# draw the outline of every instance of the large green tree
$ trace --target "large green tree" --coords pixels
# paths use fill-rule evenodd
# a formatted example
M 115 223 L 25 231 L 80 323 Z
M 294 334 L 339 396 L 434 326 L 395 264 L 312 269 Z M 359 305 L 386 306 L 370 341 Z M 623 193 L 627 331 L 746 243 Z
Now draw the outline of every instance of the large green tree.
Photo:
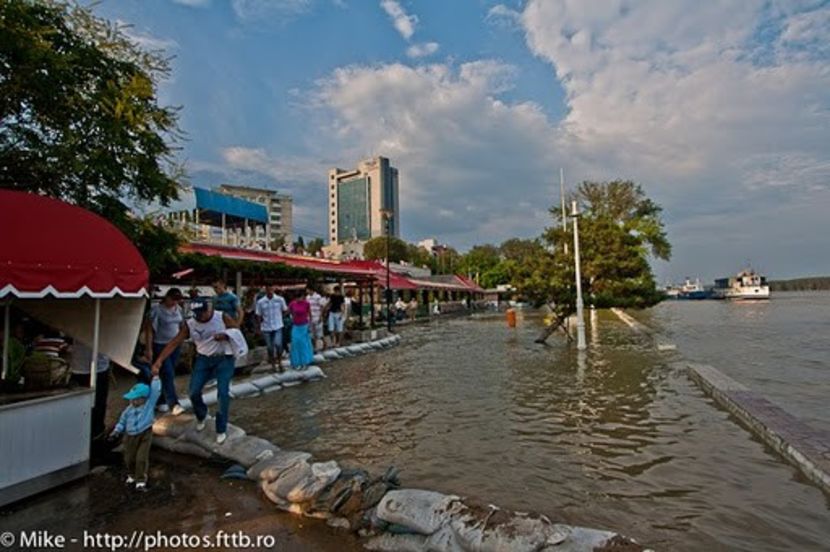
M 177 109 L 160 105 L 157 95 L 157 83 L 169 74 L 169 63 L 159 52 L 147 52 L 133 44 L 120 26 L 95 16 L 90 10 L 73 3 L 54 0 L 1 0 L 0 5 L 0 187 L 28 191 L 55 197 L 85 207 L 110 219 L 140 245 L 150 248 L 143 251 L 151 265 L 159 249 L 176 240 L 129 214 L 131 205 L 154 202 L 165 205 L 177 196 L 182 169 L 173 159 L 178 138 Z
M 387 237 L 376 237 L 367 241 L 364 247 L 364 258 L 374 260 L 386 259 L 387 255 Z M 389 257 L 392 263 L 397 263 L 403 261 L 409 261 L 409 246 L 405 241 L 392 236 L 389 240 Z
M 581 215 L 579 221 L 580 232 L 581 278 L 585 303 L 597 306 L 647 307 L 657 303 L 662 296 L 657 290 L 649 262 L 650 258 L 669 260 L 672 251 L 661 216 L 662 208 L 647 197 L 640 186 L 630 181 L 617 181 L 610 182 L 582 182 L 573 196 L 580 206 Z M 522 293 L 537 304 L 551 304 L 560 315 L 568 315 L 575 310 L 575 295 L 572 222 L 570 220 L 563 230 L 560 210 L 556 207 L 551 209 L 556 224 L 545 231 L 543 238 L 546 248 L 519 264 L 514 276 L 514 283 Z

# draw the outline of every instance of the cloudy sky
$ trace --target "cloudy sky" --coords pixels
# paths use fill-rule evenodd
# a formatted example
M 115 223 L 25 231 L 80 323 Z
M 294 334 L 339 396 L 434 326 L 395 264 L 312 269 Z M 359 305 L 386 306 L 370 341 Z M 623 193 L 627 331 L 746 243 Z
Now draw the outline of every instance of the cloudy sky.
M 181 122 L 187 137 L 183 151 L 192 184 L 210 187 L 227 181 L 272 186 L 295 196 L 295 230 L 306 237 L 325 236 L 325 172 L 331 166 L 351 167 L 361 158 L 385 154 L 401 172 L 401 231 L 409 241 L 432 236 L 463 249 L 473 244 L 536 235 L 550 222 L 545 208 L 558 201 L 558 171 L 563 166 L 568 184 L 587 179 L 632 178 L 663 206 L 674 253 L 673 261 L 655 266 L 661 279 L 687 276 L 711 278 L 732 273 L 748 262 L 774 278 L 830 273 L 830 2 L 810 0 L 502 0 L 108 0 L 96 9 L 100 14 L 130 25 L 128 32 L 139 42 L 174 56 L 172 78 L 161 87 L 163 101 L 183 106 Z

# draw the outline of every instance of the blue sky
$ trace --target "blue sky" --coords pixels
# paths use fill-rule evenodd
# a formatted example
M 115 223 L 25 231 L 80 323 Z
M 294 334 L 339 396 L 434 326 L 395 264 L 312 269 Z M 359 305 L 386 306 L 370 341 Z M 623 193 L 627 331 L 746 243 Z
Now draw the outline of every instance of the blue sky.
M 655 266 L 660 278 L 713 277 L 735 272 L 748 260 L 773 277 L 830 273 L 830 222 L 830 7 L 827 2 L 770 0 L 676 1 L 581 0 L 469 1 L 415 0 L 108 0 L 96 8 L 101 15 L 126 23 L 135 40 L 173 55 L 173 77 L 161 87 L 163 101 L 183 107 L 181 125 L 187 136 L 182 153 L 193 184 L 205 187 L 230 182 L 270 186 L 294 195 L 296 230 L 307 237 L 325 236 L 325 173 L 330 166 L 350 167 L 365 156 L 388 155 L 401 172 L 401 223 L 404 237 L 413 241 L 432 236 L 463 249 L 475 243 L 498 242 L 510 236 L 535 236 L 549 223 L 544 207 L 556 200 L 558 168 L 563 166 L 569 183 L 585 179 L 632 178 L 664 207 L 675 259 Z

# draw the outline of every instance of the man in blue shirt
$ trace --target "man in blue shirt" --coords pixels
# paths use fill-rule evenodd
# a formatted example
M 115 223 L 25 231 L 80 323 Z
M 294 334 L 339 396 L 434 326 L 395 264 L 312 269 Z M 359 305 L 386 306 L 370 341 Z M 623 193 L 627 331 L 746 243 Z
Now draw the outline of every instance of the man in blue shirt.
M 238 324 L 242 324 L 243 312 L 238 298 L 235 294 L 228 290 L 225 281 L 221 279 L 216 279 L 213 283 L 213 288 L 216 294 L 213 300 L 214 310 L 224 313 Z

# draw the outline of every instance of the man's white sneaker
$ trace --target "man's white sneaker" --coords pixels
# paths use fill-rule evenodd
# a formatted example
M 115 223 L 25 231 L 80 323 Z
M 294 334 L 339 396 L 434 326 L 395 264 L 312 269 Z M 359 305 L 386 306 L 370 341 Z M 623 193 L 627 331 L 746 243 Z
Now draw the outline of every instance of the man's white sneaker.
M 129 474 L 126 478 L 125 483 L 128 485 L 130 485 L 134 483 L 135 481 L 135 479 L 130 475 Z
M 174 416 L 178 416 L 186 411 L 185 410 L 180 404 L 176 404 L 172 409 L 172 415 Z
M 198 421 L 197 419 L 196 430 L 200 432 L 204 430 L 206 426 L 206 419 Z
M 227 434 L 225 433 L 218 433 L 216 437 L 216 443 L 220 445 L 224 443 L 225 442 L 227 438 Z
M 146 482 L 142 481 L 135 483 L 135 489 L 138 491 L 145 491 L 147 490 L 146 486 L 147 486 Z

